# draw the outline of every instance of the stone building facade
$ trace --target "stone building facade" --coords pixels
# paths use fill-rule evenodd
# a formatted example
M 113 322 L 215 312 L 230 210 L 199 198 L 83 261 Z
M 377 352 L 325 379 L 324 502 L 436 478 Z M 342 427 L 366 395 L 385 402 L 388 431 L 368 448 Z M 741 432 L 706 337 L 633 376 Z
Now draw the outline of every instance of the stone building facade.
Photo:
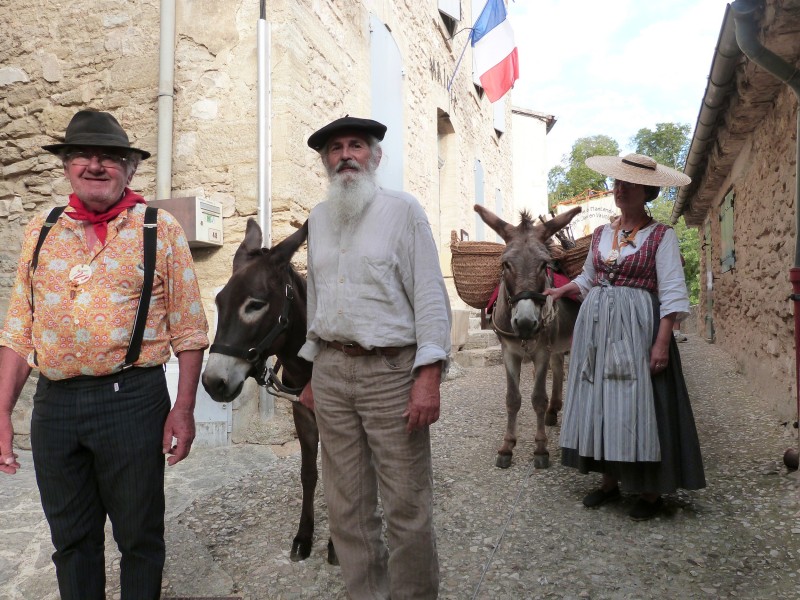
M 720 37 L 685 172 L 693 178 L 692 184 L 681 190 L 672 218 L 683 215 L 688 225 L 700 228 L 701 288 L 697 328 L 706 339 L 724 345 L 768 405 L 767 409 L 781 420 L 796 419 L 794 322 L 789 271 L 793 266 L 797 236 L 796 225 L 797 97 L 787 86 L 743 55 L 736 41 L 733 10 L 725 11 Z M 800 3 L 796 0 L 768 0 L 757 18 L 759 42 L 791 65 L 800 65 Z
M 384 145 L 384 162 L 403 167 L 395 184 L 421 199 L 439 245 L 443 270 L 449 274 L 450 230 L 468 230 L 473 240 L 482 238 L 472 207 L 476 200 L 509 215 L 513 208 L 510 95 L 493 106 L 473 82 L 470 50 L 449 85 L 468 33 L 452 34 L 472 24 L 471 4 L 462 1 L 457 16 L 442 14 L 436 2 L 373 0 L 338 2 L 331 0 L 271 0 L 266 3 L 271 39 L 271 171 L 272 241 L 281 240 L 303 223 L 311 207 L 322 199 L 327 184 L 318 155 L 306 146 L 306 139 L 318 127 L 345 114 L 376 117 L 389 113 L 392 145 Z M 112 111 L 132 137 L 132 143 L 155 154 L 141 165 L 131 187 L 154 200 L 158 117 L 160 0 L 123 0 L 107 5 L 88 0 L 53 2 L 31 0 L 25 3 L 0 2 L 0 315 L 4 316 L 24 228 L 31 216 L 57 204 L 65 204 L 70 190 L 56 158 L 41 151 L 41 146 L 59 139 L 72 115 L 81 108 Z M 224 244 L 221 248 L 193 250 L 209 323 L 214 324 L 214 294 L 229 276 L 233 255 L 243 236 L 247 219 L 258 212 L 257 109 L 257 26 L 260 4 L 253 0 L 176 0 L 172 197 L 193 196 L 217 201 L 223 205 Z M 398 93 L 388 97 L 382 88 L 384 47 L 390 48 L 386 70 Z M 15 424 L 27 429 L 25 410 Z M 452 293 L 453 308 L 464 307 Z

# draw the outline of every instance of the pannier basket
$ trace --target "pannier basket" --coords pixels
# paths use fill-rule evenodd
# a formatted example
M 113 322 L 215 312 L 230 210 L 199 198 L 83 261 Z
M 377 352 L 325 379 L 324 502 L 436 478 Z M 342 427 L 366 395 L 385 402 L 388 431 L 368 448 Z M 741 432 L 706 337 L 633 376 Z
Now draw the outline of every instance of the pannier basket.
M 501 255 L 505 248 L 504 244 L 482 241 L 462 241 L 458 239 L 456 231 L 451 231 L 451 266 L 456 290 L 460 298 L 468 305 L 477 309 L 484 309 L 495 289 L 499 284 L 502 272 Z
M 591 234 L 575 240 L 574 247 L 564 250 L 563 255 L 558 260 L 561 271 L 571 279 L 577 277 L 581 272 L 590 248 L 592 236 Z

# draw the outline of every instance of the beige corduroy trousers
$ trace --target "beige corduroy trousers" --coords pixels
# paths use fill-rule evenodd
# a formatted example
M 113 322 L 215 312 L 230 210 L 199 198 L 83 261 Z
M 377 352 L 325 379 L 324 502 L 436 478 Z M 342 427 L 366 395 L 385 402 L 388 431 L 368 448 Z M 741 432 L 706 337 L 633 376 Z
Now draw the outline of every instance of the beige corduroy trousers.
M 376 355 L 353 357 L 326 346 L 314 360 L 312 386 L 322 451 L 322 475 L 329 516 L 330 532 L 340 563 L 348 593 L 353 600 L 393 599 L 432 599 L 438 596 L 439 570 L 433 519 L 433 483 L 429 429 L 407 433 L 403 413 L 406 409 L 412 384 L 411 371 L 416 351 L 415 347 L 404 348 L 395 356 Z M 382 521 L 378 506 L 378 491 L 386 524 L 388 547 L 382 536 Z

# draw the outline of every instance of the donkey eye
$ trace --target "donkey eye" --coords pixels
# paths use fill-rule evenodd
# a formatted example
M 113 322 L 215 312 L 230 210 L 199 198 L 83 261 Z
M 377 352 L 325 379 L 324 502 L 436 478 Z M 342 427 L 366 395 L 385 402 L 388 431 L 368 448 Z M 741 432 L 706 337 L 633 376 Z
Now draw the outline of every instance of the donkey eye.
M 262 310 L 266 305 L 267 307 L 267 302 L 265 301 L 254 299 L 249 299 L 245 305 L 245 312 L 254 312 Z

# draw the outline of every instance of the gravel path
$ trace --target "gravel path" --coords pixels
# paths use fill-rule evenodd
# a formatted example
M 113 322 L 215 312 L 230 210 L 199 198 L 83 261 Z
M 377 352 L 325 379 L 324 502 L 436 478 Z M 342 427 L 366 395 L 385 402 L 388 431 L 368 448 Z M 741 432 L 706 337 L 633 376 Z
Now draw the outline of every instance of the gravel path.
M 442 581 L 440 597 L 448 599 L 530 599 L 539 598 L 642 599 L 682 598 L 797 599 L 800 595 L 800 481 L 796 472 L 788 474 L 781 460 L 785 448 L 796 443 L 777 419 L 758 413 L 756 400 L 722 349 L 692 336 L 680 346 L 704 455 L 708 488 L 669 496 L 664 514 L 650 522 L 632 522 L 627 516 L 633 497 L 592 511 L 584 508 L 580 498 L 597 484 L 597 476 L 585 476 L 559 465 L 558 428 L 550 428 L 551 469 L 533 470 L 533 413 L 528 402 L 520 413 L 519 442 L 511 468 L 502 471 L 493 465 L 505 425 L 503 367 L 472 367 L 461 376 L 444 383 L 442 419 L 433 427 L 435 508 Z M 346 599 L 339 569 L 326 564 L 327 521 L 321 489 L 317 498 L 317 536 L 311 557 L 303 563 L 290 562 L 288 555 L 300 510 L 299 454 L 292 443 L 284 448 L 249 446 L 193 451 L 183 471 L 169 469 L 167 597 L 227 595 L 249 600 L 314 599 Z M 39 585 L 55 586 L 45 543 L 31 544 L 14 555 L 6 545 L 8 526 L 0 523 L 0 567 L 32 563 Z M 46 598 L 10 590 L 25 589 L 25 581 L 0 577 L 0 599 Z M 25 493 L 0 486 L 0 501 L 16 502 L 22 515 Z M 116 573 L 110 573 L 110 598 L 115 596 Z M 523 394 L 530 394 L 530 373 L 523 378 Z M 27 520 L 36 512 L 27 504 Z M 23 534 L 15 528 L 17 543 Z

